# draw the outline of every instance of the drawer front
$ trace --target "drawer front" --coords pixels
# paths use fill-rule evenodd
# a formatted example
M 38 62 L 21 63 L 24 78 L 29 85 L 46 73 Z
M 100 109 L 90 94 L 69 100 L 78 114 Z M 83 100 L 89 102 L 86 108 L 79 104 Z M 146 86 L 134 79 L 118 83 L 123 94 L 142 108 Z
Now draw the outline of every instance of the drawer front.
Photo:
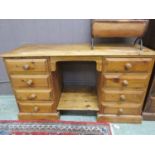
M 10 73 L 16 73 L 20 72 L 18 73 L 22 72 L 26 73 L 33 72 L 44 72 L 48 71 L 48 66 L 47 59 L 6 59 L 5 61 L 7 68 Z
M 103 62 L 103 71 L 106 72 L 127 72 L 125 73 L 132 72 L 151 72 L 153 64 L 153 59 L 151 58 L 105 58 L 105 60 Z
M 141 109 L 140 105 L 136 104 L 138 105 L 132 104 L 111 104 L 103 103 L 102 105 L 101 112 L 105 114 L 110 114 L 125 115 L 140 115 L 141 113 Z
M 51 102 L 47 103 L 35 103 L 27 102 L 23 103 L 25 102 L 20 102 L 19 104 L 20 112 L 26 112 L 30 113 L 28 112 L 33 113 L 48 113 L 53 112 L 52 107 L 53 104 Z
M 34 90 L 15 90 L 15 93 L 18 100 L 26 100 L 37 101 L 42 100 L 40 101 L 45 100 L 45 101 L 47 100 L 51 100 L 52 97 L 50 96 L 52 96 L 51 91 L 50 89 L 37 90 L 33 89 Z
M 124 88 L 122 89 L 132 88 L 137 89 L 142 88 L 146 88 L 148 83 L 149 77 L 151 75 L 147 74 L 104 74 L 103 77 L 103 86 L 106 88 Z
M 50 79 L 50 75 L 13 75 L 9 76 L 11 77 L 11 82 L 12 80 L 13 87 L 18 88 L 45 88 L 49 87 Z
M 111 102 L 122 102 L 137 103 L 141 103 L 143 100 L 145 92 L 143 91 L 137 91 L 131 90 L 133 91 L 127 90 L 109 90 L 103 89 L 102 92 L 102 101 Z

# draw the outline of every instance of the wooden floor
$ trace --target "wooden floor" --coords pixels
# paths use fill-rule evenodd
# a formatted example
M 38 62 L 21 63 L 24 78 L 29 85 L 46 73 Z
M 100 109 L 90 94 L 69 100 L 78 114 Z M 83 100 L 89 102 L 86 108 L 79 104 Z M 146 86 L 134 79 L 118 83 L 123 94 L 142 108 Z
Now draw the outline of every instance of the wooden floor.
M 97 111 L 100 109 L 98 108 L 97 95 L 93 92 L 68 92 L 64 91 L 66 92 L 62 92 L 61 96 L 57 110 L 76 110 L 85 111 L 83 110 L 88 111 Z

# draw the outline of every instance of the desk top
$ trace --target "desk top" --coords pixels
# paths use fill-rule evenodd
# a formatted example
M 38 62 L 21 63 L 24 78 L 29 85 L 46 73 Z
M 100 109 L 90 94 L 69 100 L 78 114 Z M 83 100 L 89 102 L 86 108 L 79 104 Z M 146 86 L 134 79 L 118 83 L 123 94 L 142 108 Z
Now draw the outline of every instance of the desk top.
M 133 56 L 138 57 L 142 56 L 144 57 L 155 56 L 155 51 L 147 48 L 143 46 L 143 50 L 140 50 L 138 46 L 136 47 L 132 45 L 109 45 L 98 45 L 93 48 L 95 49 L 91 49 L 91 46 L 88 44 L 81 45 L 83 44 L 75 45 L 61 45 L 41 44 L 33 44 L 35 45 L 30 44 L 28 45 L 24 45 L 16 49 L 9 52 L 6 52 L 0 55 L 0 57 L 37 57 L 56 56 L 117 56 L 121 57 L 126 56 L 130 57 Z

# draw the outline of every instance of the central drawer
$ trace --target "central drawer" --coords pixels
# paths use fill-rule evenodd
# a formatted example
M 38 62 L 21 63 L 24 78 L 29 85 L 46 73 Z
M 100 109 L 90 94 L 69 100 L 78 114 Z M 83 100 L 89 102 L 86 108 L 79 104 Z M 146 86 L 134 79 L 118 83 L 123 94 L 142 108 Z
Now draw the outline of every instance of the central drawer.
M 18 100 L 26 100 L 37 101 L 42 100 L 40 101 L 45 100 L 51 100 L 52 98 L 52 94 L 51 89 L 34 89 L 30 90 L 24 89 L 20 90 L 16 89 L 15 91 L 16 97 Z
M 124 89 L 127 88 L 132 88 L 136 89 L 143 88 L 143 89 L 147 87 L 148 82 L 149 78 L 150 75 L 148 74 L 144 74 L 128 73 L 130 74 L 126 73 L 106 73 L 108 74 L 103 74 L 103 87 L 108 88 L 120 88 Z
M 103 62 L 103 71 L 106 72 L 122 72 L 126 73 L 135 72 L 151 72 L 152 68 L 153 62 L 152 58 L 105 58 Z
M 145 93 L 144 91 L 132 90 L 114 90 L 102 89 L 102 101 L 111 102 L 116 102 L 114 101 L 119 102 L 117 101 L 122 102 L 136 103 L 140 103 L 144 100 L 143 99 Z
M 50 80 L 50 76 L 49 74 L 45 75 L 47 74 L 43 75 L 12 75 L 10 76 L 12 83 L 15 88 L 38 88 L 42 87 L 40 88 L 45 88 L 49 87 Z

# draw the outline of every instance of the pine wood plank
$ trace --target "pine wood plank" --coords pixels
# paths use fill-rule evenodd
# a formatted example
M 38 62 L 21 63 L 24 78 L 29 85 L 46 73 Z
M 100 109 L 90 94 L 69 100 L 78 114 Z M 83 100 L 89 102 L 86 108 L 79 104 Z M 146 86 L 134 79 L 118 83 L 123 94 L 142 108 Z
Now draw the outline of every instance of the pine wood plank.
M 58 110 L 80 110 L 93 111 L 97 111 L 99 110 L 98 105 L 97 99 L 97 95 L 93 93 L 89 92 L 62 92 L 59 104 L 58 105 L 57 111 Z
M 88 44 L 67 45 L 54 45 L 48 44 L 50 45 L 44 44 L 28 44 L 30 45 L 25 45 L 18 48 L 9 52 L 6 52 L 0 55 L 0 57 L 7 57 L 5 58 L 14 57 L 36 57 L 63 56 L 103 56 L 122 57 L 126 56 L 129 57 L 144 57 L 155 56 L 155 54 L 154 50 L 149 49 L 145 47 L 144 47 L 142 51 L 137 47 L 131 45 L 117 44 L 105 44 L 94 46 L 96 47 L 92 50 L 90 45 Z
M 19 113 L 18 117 L 20 121 L 21 120 L 58 120 L 59 118 L 59 113 L 58 112 L 56 113 Z
M 120 123 L 141 123 L 142 119 L 142 116 L 140 115 L 118 115 L 120 116 L 116 115 L 114 115 L 108 114 L 110 115 L 106 114 L 97 114 L 97 121 L 100 122 L 105 122 Z

